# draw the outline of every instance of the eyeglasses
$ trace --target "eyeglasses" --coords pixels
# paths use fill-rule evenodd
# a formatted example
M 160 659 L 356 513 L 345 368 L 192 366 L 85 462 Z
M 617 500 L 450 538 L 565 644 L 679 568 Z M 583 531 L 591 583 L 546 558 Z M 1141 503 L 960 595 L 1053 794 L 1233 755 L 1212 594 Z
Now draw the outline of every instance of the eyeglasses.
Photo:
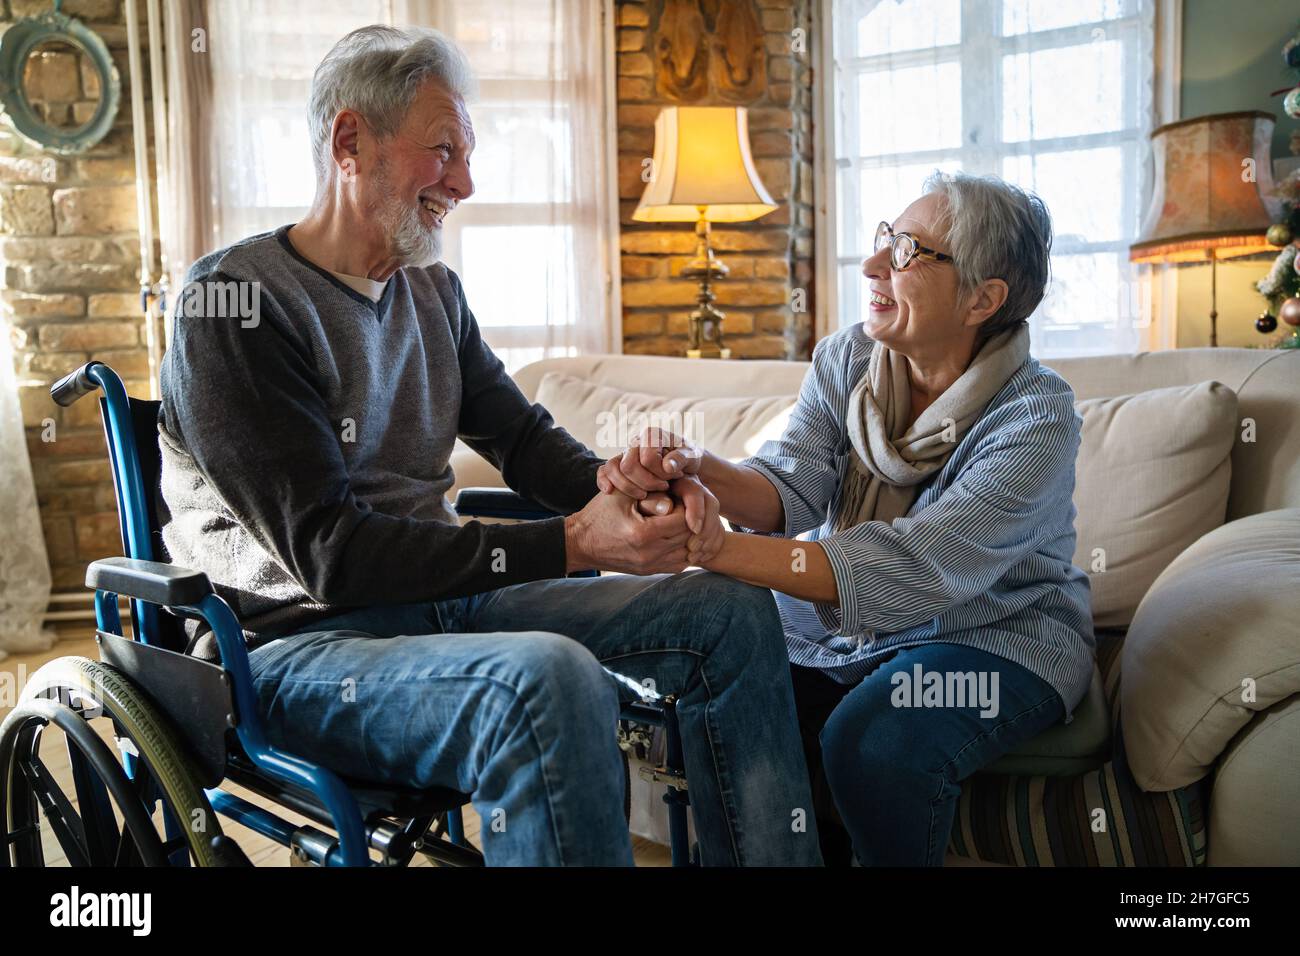
M 876 229 L 873 252 L 878 252 L 887 244 L 892 244 L 891 255 L 891 267 L 897 271 L 904 271 L 918 256 L 934 261 L 953 261 L 951 256 L 920 245 L 915 236 L 905 232 L 894 234 L 888 222 L 882 221 Z

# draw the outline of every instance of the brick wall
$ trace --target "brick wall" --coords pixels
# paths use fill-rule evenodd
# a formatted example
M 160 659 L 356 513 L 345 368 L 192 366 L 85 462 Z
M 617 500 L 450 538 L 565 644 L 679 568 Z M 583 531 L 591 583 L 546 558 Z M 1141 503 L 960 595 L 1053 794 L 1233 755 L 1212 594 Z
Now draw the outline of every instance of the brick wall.
M 76 157 L 54 156 L 24 142 L 3 118 L 0 122 L 0 303 L 13 344 L 27 439 L 56 590 L 81 590 L 87 561 L 121 552 L 116 511 L 96 401 L 88 399 L 63 410 L 49 399 L 48 384 L 93 357 L 108 363 L 125 377 L 130 394 L 147 395 L 147 368 L 138 293 L 139 256 L 126 30 L 121 0 L 65 0 L 62 11 L 83 21 L 104 39 L 117 65 L 122 84 L 121 104 L 114 128 L 102 142 Z M 48 64 L 51 96 L 75 100 L 88 94 L 85 87 L 75 96 L 79 70 L 67 75 L 64 63 Z M 21 17 L 51 9 L 49 0 L 0 0 L 0 31 Z M 70 102 L 68 109 L 85 110 Z
M 108 44 L 122 79 L 121 107 L 113 131 L 94 148 L 76 157 L 55 157 L 25 143 L 0 118 L 0 304 L 14 348 L 25 425 L 56 590 L 80 590 L 86 561 L 120 552 L 116 514 L 96 405 L 92 400 L 61 410 L 48 397 L 48 384 L 94 356 L 123 373 L 131 394 L 147 394 L 143 327 L 138 308 L 138 247 L 126 30 L 121 0 L 64 0 L 63 11 L 88 23 Z M 758 171 L 780 208 L 757 222 L 716 226 L 713 247 L 732 272 L 717 286 L 718 304 L 726 313 L 725 341 L 737 357 L 807 358 L 812 326 L 812 93 L 810 0 L 749 0 L 761 24 L 766 55 L 764 87 L 749 102 L 751 141 Z M 692 224 L 639 224 L 629 218 L 643 189 L 642 171 L 653 150 L 653 123 L 660 107 L 672 102 L 655 90 L 655 45 L 665 0 L 617 0 L 618 133 L 625 351 L 646 354 L 681 354 L 686 341 L 686 317 L 694 303 L 695 283 L 678 274 L 695 249 Z M 50 9 L 49 0 L 0 0 L 0 32 L 20 17 Z M 711 89 L 692 105 L 725 104 Z M 700 4 L 711 19 L 719 5 L 704 0 Z M 147 71 L 147 50 L 142 23 L 142 53 Z
M 725 313 L 724 340 L 736 358 L 808 358 L 811 348 L 813 304 L 812 80 L 810 0 L 748 0 L 761 25 L 766 56 L 766 82 L 753 98 L 739 104 L 719 96 L 713 83 L 697 98 L 686 101 L 668 99 L 658 88 L 655 78 L 657 45 L 666 0 L 617 0 L 618 145 L 624 350 L 629 353 L 681 355 L 686 347 L 687 317 L 694 305 L 697 283 L 679 275 L 696 248 L 692 224 L 639 224 L 630 219 L 645 185 L 642 176 L 654 148 L 653 120 L 664 105 L 742 105 L 748 108 L 751 145 L 758 173 L 780 208 L 755 222 L 714 225 L 712 246 L 731 273 L 716 285 L 717 304 Z M 720 4 L 701 0 L 696 4 L 711 27 Z

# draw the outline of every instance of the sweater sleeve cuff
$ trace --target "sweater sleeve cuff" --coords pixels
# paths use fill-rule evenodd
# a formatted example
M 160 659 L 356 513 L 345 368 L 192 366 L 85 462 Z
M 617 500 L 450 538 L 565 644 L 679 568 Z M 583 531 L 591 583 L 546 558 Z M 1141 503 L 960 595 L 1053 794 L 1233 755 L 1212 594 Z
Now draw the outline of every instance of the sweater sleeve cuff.
M 490 570 L 501 576 L 501 587 L 536 580 L 565 577 L 567 573 L 564 521 L 563 516 L 516 523 L 512 525 L 500 524 L 487 525 L 491 530 Z

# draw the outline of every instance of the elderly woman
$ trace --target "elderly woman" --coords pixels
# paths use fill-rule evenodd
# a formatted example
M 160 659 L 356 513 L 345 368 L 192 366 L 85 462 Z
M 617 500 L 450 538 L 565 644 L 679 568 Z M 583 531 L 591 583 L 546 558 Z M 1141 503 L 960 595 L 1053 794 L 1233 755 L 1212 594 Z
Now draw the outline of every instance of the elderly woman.
M 639 497 L 672 489 L 679 475 L 696 474 L 713 496 L 686 498 L 694 563 L 777 592 L 806 738 L 819 739 L 824 778 L 859 861 L 866 865 L 942 865 L 963 779 L 1064 718 L 1080 702 L 1090 681 L 1094 653 L 1087 577 L 1075 566 L 1072 492 L 1081 425 L 1068 384 L 1029 355 L 1027 319 L 1044 296 L 1053 230 L 1042 200 L 996 178 L 938 174 L 893 224 L 881 223 L 863 270 L 871 293 L 867 319 L 820 342 L 784 435 L 738 465 L 656 433 L 601 468 L 599 485 Z M 718 514 L 753 533 L 725 532 Z

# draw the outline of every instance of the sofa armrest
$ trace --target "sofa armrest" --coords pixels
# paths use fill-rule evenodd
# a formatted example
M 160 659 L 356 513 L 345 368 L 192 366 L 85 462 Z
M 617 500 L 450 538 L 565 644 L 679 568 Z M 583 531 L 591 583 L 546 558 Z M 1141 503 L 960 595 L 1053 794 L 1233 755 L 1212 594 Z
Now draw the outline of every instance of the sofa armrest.
M 1240 518 L 1205 535 L 1177 557 L 1156 580 L 1139 605 L 1123 647 L 1120 689 L 1120 719 L 1129 763 L 1138 783 L 1146 790 L 1166 791 L 1185 786 L 1208 775 L 1233 737 L 1259 713 L 1300 691 L 1300 620 L 1295 611 L 1300 580 L 1300 509 L 1283 509 Z

